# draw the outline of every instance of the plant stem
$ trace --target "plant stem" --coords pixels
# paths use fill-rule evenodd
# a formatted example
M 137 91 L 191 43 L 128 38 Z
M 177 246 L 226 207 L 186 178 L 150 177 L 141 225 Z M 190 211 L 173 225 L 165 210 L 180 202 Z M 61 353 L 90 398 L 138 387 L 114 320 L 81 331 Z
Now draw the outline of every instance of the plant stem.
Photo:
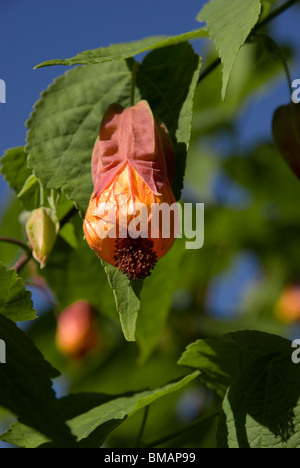
M 61 219 L 60 224 L 60 230 L 77 212 L 77 210 L 75 206 L 73 206 L 67 214 Z
M 265 26 L 265 25 L 283 12 L 290 7 L 300 1 L 298 0 L 289 0 L 284 4 L 280 6 L 276 9 L 271 12 L 264 20 L 259 23 L 253 28 L 253 32 L 254 32 L 260 29 Z
M 274 54 L 274 56 L 280 60 L 283 66 L 286 75 L 288 87 L 291 96 L 293 92 L 291 75 L 289 69 L 286 58 L 281 48 L 270 36 L 262 34 L 257 34 L 256 37 L 261 37 L 265 42 L 265 43 L 269 45 Z
M 206 68 L 202 73 L 200 73 L 197 84 L 198 84 L 207 76 L 216 68 L 218 67 L 221 62 L 220 58 L 216 58 L 210 65 L 209 64 Z
M 134 106 L 135 102 L 135 96 L 136 78 L 136 73 L 138 65 L 138 64 L 139 63 L 135 62 L 132 69 L 132 81 L 131 88 L 130 105 L 133 106 Z
M 41 183 L 42 182 L 39 182 L 40 190 L 40 206 L 44 206 L 45 200 L 45 191 Z
M 220 412 L 220 409 L 218 409 L 214 411 L 200 418 L 199 418 L 183 428 L 170 434 L 166 436 L 156 440 L 147 445 L 148 448 L 152 448 L 163 444 L 177 437 L 178 437 L 187 432 L 195 427 L 211 420 L 218 416 Z
M 30 256 L 28 254 L 24 254 L 15 264 L 13 267 L 16 271 L 18 273 L 22 270 L 31 259 L 31 253 Z
M 141 444 L 141 442 L 146 424 L 149 411 L 150 406 L 149 405 L 145 407 L 143 418 L 141 426 L 137 439 L 136 443 L 135 448 L 140 448 Z
M 31 248 L 24 242 L 17 239 L 12 238 L 8 237 L 0 236 L 0 242 L 4 242 L 13 244 L 18 246 L 22 248 L 27 254 L 27 255 L 31 256 Z
M 298 0 L 289 0 L 284 4 L 279 7 L 273 11 L 262 21 L 256 24 L 256 25 L 251 32 L 248 37 L 246 41 L 247 42 L 256 32 L 262 28 L 272 20 L 283 12 L 290 7 L 300 1 Z M 220 58 L 217 58 L 209 65 L 207 67 L 200 75 L 197 84 L 198 84 L 216 68 L 218 67 L 218 66 L 221 62 Z

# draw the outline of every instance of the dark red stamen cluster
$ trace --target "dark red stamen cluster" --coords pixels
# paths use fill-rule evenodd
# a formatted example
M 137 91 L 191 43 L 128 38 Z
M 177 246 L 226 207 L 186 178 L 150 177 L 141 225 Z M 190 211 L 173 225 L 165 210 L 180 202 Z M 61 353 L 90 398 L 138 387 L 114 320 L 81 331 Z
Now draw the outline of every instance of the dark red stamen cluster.
M 157 261 L 157 256 L 153 248 L 154 244 L 153 241 L 146 238 L 140 237 L 136 239 L 130 238 L 118 239 L 116 240 L 114 257 L 117 269 L 128 276 L 129 280 L 132 281 L 138 279 L 144 279 L 150 275 Z

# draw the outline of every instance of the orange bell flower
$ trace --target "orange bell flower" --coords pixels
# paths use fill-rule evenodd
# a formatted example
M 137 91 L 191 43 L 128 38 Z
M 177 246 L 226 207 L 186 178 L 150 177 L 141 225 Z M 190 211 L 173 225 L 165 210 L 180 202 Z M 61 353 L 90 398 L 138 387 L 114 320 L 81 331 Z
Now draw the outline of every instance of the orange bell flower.
M 143 100 L 136 105 L 125 109 L 117 104 L 112 104 L 106 112 L 102 121 L 99 134 L 94 147 L 92 159 L 92 172 L 94 188 L 84 222 L 84 231 L 87 242 L 100 258 L 113 265 L 133 280 L 149 276 L 156 263 L 172 246 L 175 238 L 175 222 L 170 223 L 169 235 L 163 235 L 161 223 L 163 219 L 154 218 L 152 209 L 153 205 L 158 206 L 163 203 L 169 206 L 175 204 L 172 222 L 176 217 L 176 202 L 171 187 L 174 168 L 174 149 L 168 132 L 164 124 L 156 121 L 147 102 Z

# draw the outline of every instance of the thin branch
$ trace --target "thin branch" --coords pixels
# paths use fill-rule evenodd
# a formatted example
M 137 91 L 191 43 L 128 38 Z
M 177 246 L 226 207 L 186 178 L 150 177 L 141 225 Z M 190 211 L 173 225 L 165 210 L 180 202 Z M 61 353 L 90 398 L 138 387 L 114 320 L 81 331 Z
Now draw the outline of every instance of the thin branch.
M 293 92 L 291 75 L 289 69 L 286 57 L 282 49 L 270 36 L 262 34 L 257 34 L 256 37 L 260 37 L 265 41 L 266 45 L 269 45 L 273 52 L 275 57 L 280 60 L 283 66 L 286 75 L 288 87 L 291 96 Z
M 30 253 L 30 255 L 24 254 L 15 264 L 13 267 L 16 271 L 18 273 L 24 268 L 31 259 L 32 257 Z
M 61 219 L 60 224 L 60 230 L 77 212 L 77 210 L 75 206 L 73 206 L 69 212 Z
M 255 32 L 263 27 L 276 17 L 282 13 L 287 9 L 300 1 L 298 0 L 290 0 L 284 4 L 280 6 L 276 9 L 271 12 L 266 18 L 259 23 L 253 28 L 253 32 Z
M 136 79 L 136 75 L 138 64 L 136 61 L 133 66 L 132 73 L 131 93 L 130 100 L 131 106 L 134 106 L 135 102 L 135 95 Z
M 270 13 L 265 19 L 258 23 L 256 25 L 251 32 L 248 37 L 246 41 L 246 42 L 250 40 L 255 34 L 258 31 L 266 25 L 272 20 L 282 13 L 287 9 L 300 1 L 298 0 L 289 0 L 289 1 L 279 7 Z M 204 70 L 200 75 L 197 84 L 198 84 L 215 69 L 219 66 L 221 62 L 220 58 L 219 58 L 217 59 L 216 59 L 209 65 Z
M 220 65 L 221 61 L 219 57 L 218 59 L 216 59 L 209 65 L 206 68 L 202 73 L 200 73 L 197 84 L 198 84 L 207 76 L 216 68 Z
M 200 418 L 199 418 L 188 425 L 187 424 L 184 428 L 174 432 L 166 436 L 156 440 L 147 445 L 148 448 L 152 448 L 161 445 L 182 435 L 192 429 L 200 425 L 213 419 L 220 414 L 220 409 L 218 409 L 214 411 Z
M 141 442 L 146 424 L 148 416 L 150 405 L 149 405 L 145 407 L 143 418 L 141 426 L 137 439 L 136 443 L 135 448 L 140 448 L 141 444 Z
M 0 242 L 4 242 L 19 246 L 20 247 L 27 253 L 27 255 L 31 256 L 31 248 L 24 242 L 17 239 L 12 238 L 8 237 L 0 236 Z

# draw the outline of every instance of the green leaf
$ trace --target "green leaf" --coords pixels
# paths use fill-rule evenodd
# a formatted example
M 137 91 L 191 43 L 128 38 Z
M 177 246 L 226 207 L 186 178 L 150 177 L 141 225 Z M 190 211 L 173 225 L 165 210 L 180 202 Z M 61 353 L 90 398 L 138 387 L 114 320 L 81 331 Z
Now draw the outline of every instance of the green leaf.
M 107 275 L 110 287 L 113 289 L 117 310 L 119 314 L 122 328 L 125 337 L 127 341 L 135 341 L 135 337 L 136 323 L 140 306 L 140 295 L 143 285 L 143 280 L 137 280 L 131 283 L 128 279 L 127 276 L 120 272 L 114 267 L 108 263 L 102 262 L 102 264 Z
M 199 375 L 199 372 L 195 372 L 185 377 L 180 381 L 168 384 L 161 388 L 142 392 L 130 397 L 121 397 L 101 405 L 92 409 L 88 412 L 74 418 L 68 422 L 74 434 L 76 434 L 79 440 L 86 438 L 101 425 L 112 420 L 124 420 L 124 418 L 129 417 L 139 410 L 159 399 L 181 389 L 193 380 Z
M 36 319 L 36 312 L 33 308 L 33 304 L 31 298 L 31 293 L 25 289 L 22 279 L 19 277 L 14 269 L 8 270 L 0 261 L 0 314 L 16 322 Z
M 235 378 L 240 373 L 245 366 L 261 357 L 269 355 L 290 352 L 290 341 L 279 336 L 257 331 L 238 331 L 240 332 L 229 333 L 218 339 L 210 339 L 199 340 L 189 345 L 178 362 L 179 364 L 201 370 L 200 380 L 223 397 L 233 378 Z
M 6 363 L 0 366 L 0 405 L 8 409 L 17 415 L 19 421 L 34 428 L 59 443 L 72 443 L 73 439 L 69 430 L 59 412 L 57 406 L 57 401 L 52 386 L 51 378 L 57 377 L 60 374 L 46 362 L 41 354 L 27 336 L 11 321 L 2 315 L 0 315 L 0 338 L 5 341 L 6 349 Z
M 22 202 L 24 206 L 28 207 L 30 206 L 33 208 L 31 209 L 36 208 L 39 206 L 40 200 L 40 187 L 38 179 L 32 174 L 31 174 L 25 182 L 24 185 L 21 190 L 17 195 L 18 199 Z
M 117 102 L 125 107 L 130 104 L 131 73 L 132 61 L 120 61 L 75 68 L 55 80 L 53 84 L 43 93 L 41 99 L 36 103 L 35 108 L 27 124 L 29 129 L 27 137 L 28 142 L 26 149 L 29 154 L 29 164 L 33 169 L 34 173 L 41 181 L 45 189 L 60 189 L 80 208 L 82 215 L 86 211 L 93 189 L 91 173 L 91 159 L 93 147 L 98 134 L 102 117 L 108 106 L 113 102 Z
M 108 61 L 124 59 L 132 57 L 140 53 L 153 49 L 165 47 L 179 42 L 192 40 L 203 37 L 207 37 L 207 32 L 205 28 L 202 28 L 172 37 L 164 36 L 159 36 L 149 37 L 139 40 L 127 43 L 113 44 L 107 47 L 102 47 L 97 49 L 84 51 L 73 57 L 63 60 L 52 60 L 46 61 L 36 66 L 35 68 L 39 68 L 51 65 L 69 65 L 84 64 L 82 65 L 96 64 Z
M 266 356 L 244 367 L 239 374 L 233 381 L 225 397 L 223 404 L 223 410 L 218 431 L 218 446 L 222 448 L 226 447 L 233 448 L 300 448 L 300 398 L 299 394 L 300 380 L 300 367 L 293 363 L 290 356 L 284 359 Z
M 171 305 L 173 292 L 177 289 L 180 276 L 180 267 L 181 261 L 185 252 L 185 246 L 184 239 L 177 239 L 169 252 L 159 261 L 150 277 L 145 280 L 145 286 L 142 292 L 141 299 L 141 308 L 137 323 L 137 340 L 140 350 L 139 363 L 143 363 L 153 351 L 161 335 L 162 330 L 165 325 Z
M 14 423 L 6 432 L 0 435 L 0 440 L 7 443 L 12 444 L 18 447 L 25 448 L 37 448 L 47 442 L 51 440 L 44 435 L 28 426 L 24 425 L 20 423 Z
M 196 87 L 200 71 L 201 61 L 199 56 L 195 54 L 191 45 L 187 43 L 183 43 L 167 47 L 153 51 L 147 55 L 138 69 L 137 74 L 137 85 L 140 91 L 142 98 L 148 101 L 155 116 L 162 120 L 166 125 L 174 144 L 176 157 L 175 162 L 175 169 L 173 187 L 174 194 L 177 201 L 180 197 L 183 186 L 183 179 L 186 161 L 186 155 L 190 139 L 194 92 Z
M 195 372 L 187 376 L 176 382 L 170 383 L 161 388 L 145 391 L 129 396 L 112 396 L 100 394 L 93 394 L 90 396 L 86 394 L 71 395 L 58 401 L 59 408 L 64 417 L 75 416 L 68 420 L 68 424 L 72 431 L 77 437 L 77 441 L 80 447 L 87 448 L 98 448 L 105 440 L 111 431 L 113 430 L 127 418 L 131 416 L 139 410 L 165 396 L 182 389 L 198 376 L 200 372 Z M 27 428 L 16 422 L 7 432 L 1 436 L 1 440 L 23 447 L 32 448 L 39 446 L 47 446 L 48 439 L 37 433 L 30 428 Z M 82 414 L 77 414 L 82 410 Z
M 222 97 L 224 100 L 231 71 L 236 57 L 241 47 L 245 42 L 251 31 L 257 22 L 261 11 L 261 0 L 232 0 L 226 3 L 222 0 L 210 0 L 202 9 L 198 15 L 197 20 L 206 22 L 209 36 L 213 40 L 223 65 L 223 74 Z

